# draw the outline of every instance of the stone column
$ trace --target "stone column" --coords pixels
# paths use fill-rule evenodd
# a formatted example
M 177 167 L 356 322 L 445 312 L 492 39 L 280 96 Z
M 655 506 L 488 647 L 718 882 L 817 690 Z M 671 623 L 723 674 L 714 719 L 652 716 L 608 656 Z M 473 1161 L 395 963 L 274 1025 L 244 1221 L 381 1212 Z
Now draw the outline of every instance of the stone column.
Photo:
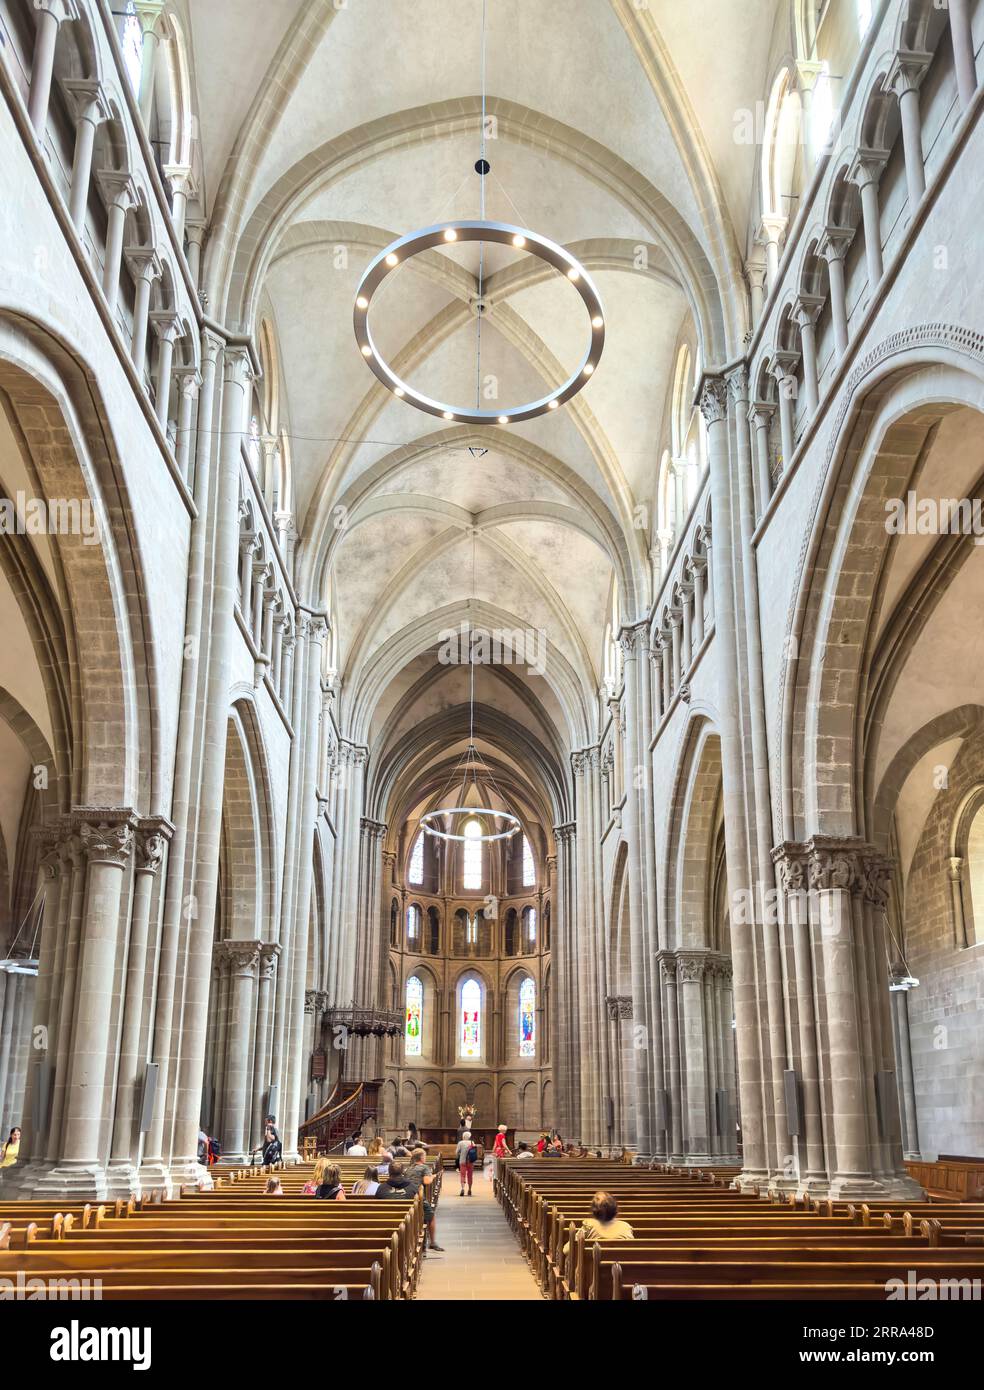
M 187 242 L 187 253 L 189 269 L 193 285 L 197 291 L 200 287 L 201 275 L 201 260 L 206 230 L 205 222 L 198 220 L 186 220 L 185 231 Z
M 815 326 L 824 301 L 819 297 L 800 293 L 796 298 L 793 310 L 793 319 L 799 325 L 804 373 L 804 385 L 808 414 L 811 419 L 819 407 L 819 388 Z
M 789 468 L 795 449 L 795 412 L 794 403 L 797 397 L 797 385 L 795 370 L 799 362 L 799 354 L 789 351 L 779 351 L 774 354 L 771 366 L 776 380 L 779 407 L 782 457 L 782 472 Z
M 185 925 L 185 960 L 184 995 L 178 1051 L 177 1082 L 173 1098 L 174 1119 L 172 1173 L 176 1181 L 191 1181 L 200 1178 L 197 1150 L 213 948 L 224 777 L 238 551 L 238 509 L 241 448 L 251 364 L 245 346 L 226 348 L 220 436 L 213 508 L 211 622 L 208 644 L 209 659 L 202 710 L 200 787 L 192 896 L 195 913 Z
M 157 419 L 166 433 L 170 403 L 172 367 L 175 343 L 180 335 L 181 323 L 179 316 L 172 310 L 161 310 L 150 313 L 149 318 L 159 342 L 156 375 L 156 385 L 155 408 Z
M 328 631 L 324 615 L 308 613 L 299 621 L 299 638 L 307 647 L 305 670 L 307 685 L 304 691 L 304 721 L 301 734 L 295 724 L 295 737 L 300 739 L 297 773 L 301 779 L 298 824 L 297 885 L 292 928 L 292 993 L 282 1136 L 285 1155 L 295 1155 L 300 1108 L 303 1059 L 300 1055 L 303 1036 L 303 1001 L 307 966 L 313 874 L 313 835 L 318 809 L 316 796 L 317 756 L 321 702 L 320 686 L 323 647 Z
M 878 910 L 876 899 L 884 896 L 885 862 L 859 841 L 816 836 L 808 844 L 812 918 L 815 948 L 823 975 L 818 987 L 823 1000 L 826 1037 L 824 1051 L 830 1110 L 828 1121 L 835 1154 L 829 1194 L 838 1199 L 893 1194 L 908 1196 L 919 1189 L 903 1172 L 900 1146 L 881 1133 L 875 1101 L 874 1072 L 884 1069 L 880 1018 L 887 1008 L 883 941 L 873 943 L 881 953 L 880 974 L 873 978 L 868 938 L 871 927 L 870 912 Z
M 82 842 L 69 819 L 65 827 L 67 832 L 58 848 L 61 868 L 53 967 L 54 987 L 52 993 L 61 997 L 51 1011 L 49 1042 L 51 1092 L 46 1157 L 53 1164 L 60 1156 L 68 1080 L 74 1051 L 77 984 L 81 956 L 87 868 Z
M 192 868 L 202 738 L 206 730 L 200 712 L 207 707 L 206 664 L 201 651 L 207 642 L 206 597 L 206 568 L 211 576 L 211 552 L 208 547 L 215 518 L 210 500 L 214 484 L 213 453 L 228 447 L 226 439 L 213 430 L 219 357 L 223 349 L 223 342 L 207 328 L 202 334 L 202 383 L 199 398 L 195 447 L 194 492 L 197 514 L 192 525 L 185 624 L 186 656 L 183 660 L 171 814 L 176 827 L 169 851 L 158 973 L 157 997 L 152 1029 L 152 1059 L 159 1064 L 158 1093 L 140 1172 L 142 1186 L 171 1185 L 165 1149 L 165 1121 L 178 1080 L 178 1044 L 174 1029 L 178 983 L 179 953 L 190 936 L 197 913 Z M 207 956 L 204 992 L 207 998 L 212 976 L 211 937 L 202 943 Z M 194 1133 L 195 1168 L 189 1171 L 189 1181 L 203 1176 L 197 1164 L 197 1127 Z
M 770 462 L 770 426 L 776 407 L 772 402 L 755 400 L 750 405 L 748 419 L 754 430 L 755 457 L 756 515 L 760 518 L 764 513 L 772 496 L 772 486 Z
M 750 260 L 746 263 L 745 270 L 750 292 L 751 323 L 753 330 L 761 321 L 764 310 L 767 281 L 768 269 L 765 263 L 759 260 Z
M 90 79 L 70 79 L 63 82 L 62 86 L 69 109 L 76 123 L 76 135 L 69 201 L 69 213 L 74 226 L 80 235 L 84 227 L 91 177 L 95 136 L 99 125 L 111 118 L 110 108 L 99 81 Z
M 576 975 L 577 933 L 575 883 L 576 879 L 575 826 L 570 823 L 553 826 L 557 855 L 557 873 L 554 906 L 552 953 L 553 959 L 552 984 L 551 1051 L 555 1114 L 542 1116 L 544 1125 L 553 1125 L 566 1134 L 571 1134 L 580 1127 L 577 1091 L 579 1074 L 576 1030 L 566 1026 L 568 1019 L 580 1017 Z
M 908 1011 L 908 995 L 913 983 L 907 972 L 900 969 L 892 972 L 890 988 L 893 1012 L 895 1051 L 899 1073 L 899 1094 L 903 1134 L 903 1151 L 906 1159 L 920 1159 L 917 1113 Z
M 925 192 L 925 169 L 922 142 L 922 117 L 920 108 L 919 87 L 932 61 L 931 53 L 904 51 L 895 52 L 884 84 L 885 90 L 896 93 L 899 101 L 910 215 L 910 219 L 914 216 Z
M 140 114 L 145 127 L 149 132 L 153 103 L 157 56 L 160 38 L 158 24 L 164 9 L 164 0 L 135 0 L 135 7 L 142 31 L 142 49 L 141 72 L 138 99 Z
M 164 174 L 170 183 L 172 199 L 171 214 L 175 237 L 179 247 L 183 247 L 186 215 L 189 197 L 193 191 L 192 184 L 192 171 L 189 165 L 164 165 Z
M 623 778 L 626 791 L 623 829 L 628 848 L 629 934 L 633 1018 L 643 1025 L 642 1046 L 633 1046 L 632 1105 L 635 1121 L 632 1141 L 640 1155 L 653 1155 L 656 1143 L 653 1112 L 654 1087 L 662 1071 L 662 1039 L 658 1036 L 659 1012 L 649 971 L 656 938 L 656 925 L 652 761 L 650 749 L 652 730 L 648 621 L 623 628 L 619 638 L 623 659 L 625 702 L 625 736 L 622 742 Z M 641 1039 L 631 1030 L 634 1045 Z
M 780 243 L 788 224 L 788 219 L 783 216 L 763 216 L 759 239 L 765 247 L 768 289 L 770 293 L 775 287 L 779 276 L 780 254 Z
M 679 1030 L 682 1046 L 681 1064 L 685 1086 L 686 1103 L 683 1128 L 684 1132 L 683 1149 L 688 1162 L 708 1161 L 712 1155 L 708 1106 L 708 1055 L 711 1043 L 710 1021 L 704 1010 L 704 984 L 707 961 L 705 952 L 688 952 L 678 954 L 680 1018 Z
M 145 365 L 148 323 L 152 283 L 162 275 L 162 265 L 154 248 L 142 247 L 126 251 L 126 259 L 136 283 L 136 294 L 134 307 L 131 346 L 131 358 L 138 374 L 142 379 Z
M 699 651 L 704 641 L 705 632 L 704 613 L 704 599 L 706 564 L 700 557 L 693 557 L 690 562 L 690 570 L 692 575 L 693 595 L 693 640 L 695 651 Z
M 821 1114 L 822 1109 L 820 1071 L 817 1040 L 816 1004 L 817 988 L 814 975 L 813 952 L 810 937 L 810 916 L 807 892 L 808 878 L 808 858 L 805 846 L 786 841 L 773 851 L 779 891 L 778 900 L 784 936 L 792 951 L 793 971 L 788 987 L 796 1018 L 796 1037 L 790 1060 L 798 1074 L 801 1092 L 802 1131 L 797 1140 L 798 1174 L 798 1192 L 826 1192 L 828 1185 Z
M 845 265 L 846 255 L 854 236 L 853 229 L 828 224 L 824 229 L 817 246 L 817 255 L 824 258 L 827 262 L 830 286 L 831 309 L 836 351 L 839 360 L 845 355 L 849 343 L 848 326 Z
M 129 173 L 110 170 L 98 170 L 95 177 L 107 208 L 107 225 L 106 246 L 102 282 L 103 291 L 111 314 L 115 317 L 118 300 L 126 215 L 128 210 L 137 204 L 137 192 L 135 182 Z
M 39 1183 L 39 1191 L 68 1196 L 101 1197 L 105 1195 L 103 1131 L 110 1114 L 110 1096 L 107 1091 L 107 1062 L 117 999 L 117 964 L 120 954 L 120 909 L 124 877 L 132 860 L 134 815 L 131 811 L 91 812 L 82 810 L 74 813 L 87 863 L 87 886 L 72 1055 L 65 1101 L 65 1116 L 59 1162 Z
M 948 0 L 947 7 L 949 18 L 959 102 L 961 109 L 966 110 L 974 98 L 978 85 L 974 44 L 971 21 L 971 0 Z
M 747 739 L 752 747 L 745 796 L 750 828 L 749 858 L 753 876 L 753 928 L 763 956 L 767 1004 L 768 1038 L 767 1054 L 771 1076 L 771 1096 L 767 1095 L 766 1114 L 773 1116 L 776 1130 L 781 1134 L 786 1130 L 783 1074 L 788 1054 L 788 1039 L 785 1021 L 782 957 L 775 915 L 763 911 L 764 904 L 773 898 L 775 885 L 772 857 L 772 793 L 770 781 L 756 548 L 752 544 L 754 525 L 751 449 L 747 426 L 748 406 L 747 370 L 741 365 L 728 374 L 728 386 L 734 414 L 737 457 L 733 475 L 737 480 L 737 514 L 742 592 L 740 610 L 744 615 L 745 670 L 738 680 L 745 690 Z
M 743 1138 L 743 1182 L 762 1182 L 767 1174 L 762 1054 L 760 1048 L 756 948 L 753 923 L 739 921 L 735 906 L 749 890 L 750 870 L 743 798 L 743 775 L 738 703 L 738 657 L 736 623 L 737 605 L 732 557 L 733 537 L 730 454 L 728 440 L 728 390 L 723 377 L 705 375 L 700 387 L 700 406 L 706 422 L 714 536 L 714 561 L 711 569 L 716 636 L 722 672 L 720 714 L 728 889 L 732 907 L 732 950 Z
M 262 942 L 259 948 L 259 955 L 253 1085 L 252 1117 L 253 1131 L 259 1133 L 267 1112 L 268 1096 L 271 1079 L 270 1073 L 271 1013 L 274 998 L 278 959 L 282 950 L 278 942 Z
M 253 1137 L 246 1133 L 247 1115 L 247 1094 L 255 1019 L 254 989 L 262 942 L 225 940 L 215 943 L 216 954 L 228 962 L 230 981 L 224 1089 L 219 1112 L 222 1117 L 221 1139 L 224 1161 L 244 1163 L 248 1158 Z
M 195 366 L 178 368 L 174 373 L 178 386 L 180 397 L 178 411 L 176 449 L 176 460 L 181 475 L 185 482 L 192 486 L 194 481 L 190 473 L 190 468 L 194 430 L 195 407 L 198 400 L 203 378 Z
M 883 267 L 879 194 L 879 180 L 889 156 L 885 151 L 863 148 L 858 150 L 848 171 L 847 178 L 860 189 L 862 208 L 866 258 L 868 271 L 869 297 L 873 294 L 882 277 Z
M 166 821 L 141 822 L 135 840 L 134 885 L 125 987 L 125 995 L 116 1088 L 116 1110 L 107 1186 L 108 1194 L 126 1197 L 137 1190 L 137 1167 L 139 1139 L 135 1132 L 145 1060 L 140 1044 L 143 1030 L 153 888 L 164 857 L 165 846 L 173 828 Z
M 42 141 L 46 125 L 58 32 L 61 22 L 78 20 L 79 11 L 75 0 L 33 0 L 33 8 L 39 15 L 35 39 L 28 103 L 28 116 L 36 133 Z
M 684 1158 L 682 1131 L 682 1090 L 680 1064 L 680 1044 L 677 987 L 677 959 L 671 952 L 661 951 L 658 956 L 662 987 L 663 1015 L 665 1022 L 665 1035 L 663 1041 L 665 1061 L 665 1090 L 667 1109 L 666 1122 L 668 1158 L 679 1163 Z

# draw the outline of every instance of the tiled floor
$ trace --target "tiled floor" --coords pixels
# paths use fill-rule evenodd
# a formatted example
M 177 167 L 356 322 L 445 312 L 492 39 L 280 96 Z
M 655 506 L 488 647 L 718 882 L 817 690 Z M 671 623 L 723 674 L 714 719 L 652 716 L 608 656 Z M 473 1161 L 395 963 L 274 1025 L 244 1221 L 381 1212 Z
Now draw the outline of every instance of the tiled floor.
M 425 1258 L 416 1297 L 427 1300 L 540 1300 L 541 1294 L 502 1212 L 492 1193 L 491 1176 L 476 1177 L 472 1197 L 460 1198 L 454 1170 L 445 1172 L 437 1219 L 437 1237 L 445 1253 L 428 1253 Z

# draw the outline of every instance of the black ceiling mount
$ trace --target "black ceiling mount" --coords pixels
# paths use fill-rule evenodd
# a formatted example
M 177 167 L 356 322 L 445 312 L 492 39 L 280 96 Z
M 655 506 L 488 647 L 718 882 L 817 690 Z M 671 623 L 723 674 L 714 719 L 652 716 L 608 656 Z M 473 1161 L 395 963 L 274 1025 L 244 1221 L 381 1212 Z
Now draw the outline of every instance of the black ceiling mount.
M 483 157 L 476 161 L 474 167 L 476 172 L 483 177 L 489 173 L 491 167 L 489 162 Z

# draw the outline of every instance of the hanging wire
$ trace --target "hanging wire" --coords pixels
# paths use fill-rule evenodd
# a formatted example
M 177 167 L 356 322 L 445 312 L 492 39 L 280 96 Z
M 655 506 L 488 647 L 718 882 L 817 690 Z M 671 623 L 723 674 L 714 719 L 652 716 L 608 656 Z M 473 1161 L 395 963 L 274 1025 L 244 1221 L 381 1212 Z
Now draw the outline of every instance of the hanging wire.
M 482 2 L 481 52 L 481 103 L 480 165 L 484 168 L 486 152 L 487 125 L 486 48 L 487 22 L 487 0 Z M 481 241 L 478 282 L 476 376 L 476 410 L 481 409 L 481 350 L 482 310 L 484 279 L 484 242 Z M 486 173 L 480 173 L 480 220 L 486 221 Z

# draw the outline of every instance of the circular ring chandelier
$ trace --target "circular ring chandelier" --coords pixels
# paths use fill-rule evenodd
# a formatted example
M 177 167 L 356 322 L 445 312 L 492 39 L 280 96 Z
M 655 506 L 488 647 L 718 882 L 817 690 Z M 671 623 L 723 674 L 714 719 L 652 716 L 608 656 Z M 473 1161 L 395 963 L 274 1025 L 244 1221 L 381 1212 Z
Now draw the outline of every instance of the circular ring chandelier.
M 378 380 L 397 397 L 423 411 L 451 422 L 507 425 L 547 414 L 577 394 L 592 376 L 601 357 L 605 338 L 605 320 L 598 289 L 582 265 L 564 247 L 527 229 L 498 221 L 476 220 L 437 224 L 397 239 L 378 254 L 365 271 L 358 286 L 354 309 L 355 335 L 364 358 Z M 445 403 L 418 392 L 398 376 L 381 355 L 371 335 L 368 318 L 373 296 L 387 275 L 401 265 L 427 249 L 463 242 L 492 242 L 527 251 L 562 272 L 578 292 L 587 310 L 590 323 L 590 342 L 579 366 L 561 386 L 543 397 L 508 410 L 467 408 Z
M 431 835 L 442 840 L 462 842 L 472 837 L 484 843 L 509 839 L 521 829 L 521 823 L 517 817 L 511 813 L 487 807 L 477 807 L 463 806 L 431 811 L 420 817 L 420 827 Z M 436 828 L 433 822 L 441 818 L 456 816 L 472 816 L 486 815 L 508 824 L 508 828 L 500 832 L 484 833 L 480 836 L 471 837 Z

